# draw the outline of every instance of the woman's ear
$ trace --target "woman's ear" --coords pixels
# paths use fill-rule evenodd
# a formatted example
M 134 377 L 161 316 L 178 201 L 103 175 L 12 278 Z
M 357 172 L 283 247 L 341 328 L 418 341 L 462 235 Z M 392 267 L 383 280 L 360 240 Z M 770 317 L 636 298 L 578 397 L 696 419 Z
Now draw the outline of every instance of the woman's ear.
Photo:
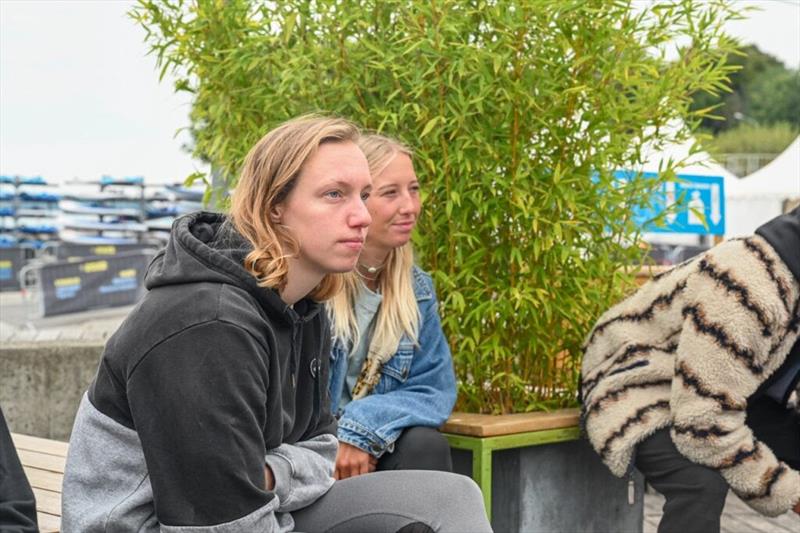
M 282 213 L 283 210 L 281 205 L 276 205 L 271 208 L 269 213 L 270 219 L 273 223 L 279 224 L 281 223 Z

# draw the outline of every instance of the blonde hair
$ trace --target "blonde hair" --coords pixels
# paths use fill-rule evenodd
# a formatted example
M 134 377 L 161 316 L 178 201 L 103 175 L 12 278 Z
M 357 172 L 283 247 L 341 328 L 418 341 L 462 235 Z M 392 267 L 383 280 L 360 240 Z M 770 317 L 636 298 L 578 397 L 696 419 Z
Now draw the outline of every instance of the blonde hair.
M 419 331 L 419 311 L 413 287 L 413 277 L 412 270 L 414 263 L 413 248 L 410 241 L 404 245 L 390 251 L 385 267 L 380 274 L 377 283 L 383 298 L 378 313 L 373 335 L 368 348 L 368 359 L 377 358 L 380 363 L 384 362 L 395 353 L 401 337 L 406 334 L 416 345 Z M 344 275 L 344 289 L 326 303 L 331 321 L 334 338 L 355 349 L 363 332 L 357 330 L 354 307 L 361 285 L 358 275 L 353 271 Z M 366 156 L 373 179 L 381 173 L 398 154 L 412 155 L 411 149 L 396 140 L 375 134 L 361 136 L 358 144 Z
M 359 128 L 345 119 L 310 115 L 306 115 L 285 122 L 262 137 L 248 153 L 231 203 L 230 218 L 236 230 L 252 244 L 253 249 L 246 257 L 244 266 L 258 281 L 259 286 L 280 289 L 285 286 L 288 270 L 288 258 L 298 253 L 299 245 L 287 228 L 270 220 L 273 209 L 285 200 L 293 188 L 307 160 L 314 155 L 321 144 L 329 142 L 358 142 L 360 135 Z M 341 290 L 343 283 L 342 274 L 332 273 L 326 275 L 308 296 L 322 302 Z

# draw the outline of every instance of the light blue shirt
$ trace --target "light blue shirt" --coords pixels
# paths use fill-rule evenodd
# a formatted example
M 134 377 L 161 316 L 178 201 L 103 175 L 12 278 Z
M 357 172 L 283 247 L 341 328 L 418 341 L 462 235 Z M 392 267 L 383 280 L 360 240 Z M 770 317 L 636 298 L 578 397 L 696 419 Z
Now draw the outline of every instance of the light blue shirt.
M 340 404 L 342 407 L 352 400 L 352 392 L 358 380 L 365 360 L 367 356 L 374 328 L 374 322 L 382 300 L 382 295 L 372 291 L 362 283 L 354 307 L 355 317 L 358 330 L 361 333 L 357 345 L 350 353 L 348 357 L 348 366 L 346 378 L 346 385 L 343 391 Z

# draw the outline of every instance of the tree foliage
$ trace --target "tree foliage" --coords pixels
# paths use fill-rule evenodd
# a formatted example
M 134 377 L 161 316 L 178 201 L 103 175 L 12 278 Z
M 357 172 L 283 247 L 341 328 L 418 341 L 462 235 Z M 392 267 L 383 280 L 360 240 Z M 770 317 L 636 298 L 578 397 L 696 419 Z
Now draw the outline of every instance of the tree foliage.
M 645 9 L 633 9 L 631 0 L 432 0 L 290 0 L 266 3 L 242 0 L 140 1 L 131 13 L 147 32 L 147 40 L 163 71 L 177 72 L 176 90 L 193 92 L 192 128 L 196 139 L 195 154 L 211 161 L 233 185 L 245 153 L 267 130 L 290 117 L 313 111 L 341 114 L 368 128 L 400 137 L 416 149 L 416 167 L 425 191 L 424 206 L 415 241 L 421 265 L 433 273 L 442 302 L 443 324 L 453 352 L 460 389 L 458 408 L 480 412 L 516 412 L 574 404 L 582 341 L 599 314 L 624 293 L 632 277 L 624 267 L 640 261 L 639 229 L 631 218 L 631 207 L 645 202 L 664 180 L 673 178 L 678 161 L 669 162 L 656 180 L 614 181 L 614 169 L 639 167 L 643 147 L 683 141 L 711 110 L 690 108 L 693 93 L 723 91 L 731 69 L 725 60 L 736 44 L 721 29 L 736 14 L 722 2 L 702 0 L 654 1 Z M 687 128 L 666 127 L 681 119 Z
M 716 118 L 709 116 L 702 121 L 702 127 L 716 134 L 736 128 L 742 123 L 768 126 L 780 123 L 786 123 L 800 130 L 800 71 L 786 68 L 783 63 L 773 56 L 760 50 L 754 45 L 749 45 L 742 48 L 738 53 L 728 56 L 727 65 L 735 70 L 730 76 L 730 91 L 721 93 L 699 92 L 694 95 L 692 109 L 701 109 L 716 105 Z
M 756 124 L 743 124 L 735 128 L 721 132 L 705 145 L 709 151 L 717 160 L 722 160 L 726 154 L 780 154 L 799 134 L 798 130 L 786 123 L 779 123 L 769 126 L 763 126 Z
M 776 69 L 755 81 L 750 87 L 750 96 L 749 115 L 759 124 L 773 125 L 783 123 L 789 124 L 796 130 L 800 130 L 800 70 Z

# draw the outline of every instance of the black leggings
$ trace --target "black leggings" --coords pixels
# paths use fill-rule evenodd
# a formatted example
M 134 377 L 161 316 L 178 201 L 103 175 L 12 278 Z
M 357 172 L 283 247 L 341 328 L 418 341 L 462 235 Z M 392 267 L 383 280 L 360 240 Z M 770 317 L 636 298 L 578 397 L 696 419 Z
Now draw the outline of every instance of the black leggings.
M 660 430 L 637 446 L 635 463 L 652 487 L 666 497 L 661 521 L 658 528 L 658 533 L 718 533 L 720 529 L 720 518 L 728 491 L 727 483 L 718 471 L 692 462 L 684 457 L 675 446 L 667 429 Z M 795 469 L 800 468 L 800 417 L 795 413 L 781 406 L 771 399 L 764 396 L 748 400 L 747 423 L 757 439 L 768 445 L 779 459 Z
M 452 472 L 452 462 L 449 444 L 443 435 L 434 428 L 418 426 L 405 429 L 395 444 L 394 451 L 390 453 L 385 453 L 378 461 L 376 471 L 397 470 L 431 470 Z
M 800 416 L 795 412 L 783 407 L 768 397 L 764 396 L 757 399 L 748 400 L 747 417 L 747 424 L 752 430 L 756 438 L 769 446 L 777 458 L 796 470 L 800 470 Z

